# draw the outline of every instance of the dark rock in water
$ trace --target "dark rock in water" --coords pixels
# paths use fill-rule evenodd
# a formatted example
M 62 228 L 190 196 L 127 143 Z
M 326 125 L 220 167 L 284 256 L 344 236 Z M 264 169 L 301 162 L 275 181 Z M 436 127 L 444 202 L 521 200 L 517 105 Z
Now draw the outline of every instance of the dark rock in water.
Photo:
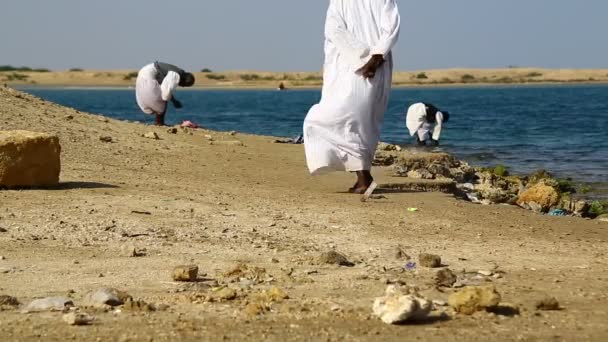
M 435 277 L 435 284 L 438 286 L 448 287 L 452 287 L 456 282 L 457 280 L 457 276 L 449 269 L 444 269 L 439 271 L 438 271 Z
M 354 266 L 354 263 L 350 262 L 344 255 L 334 251 L 330 251 L 322 254 L 319 258 L 319 263 L 324 264 L 331 264 L 335 265 L 351 267 Z
M 561 310 L 560 305 L 557 299 L 553 297 L 546 297 L 537 301 L 535 304 L 535 308 L 538 310 L 546 311 L 550 311 Z
M 436 268 L 441 266 L 441 257 L 437 255 L 431 254 L 423 253 L 419 255 L 419 264 L 424 267 L 431 268 Z

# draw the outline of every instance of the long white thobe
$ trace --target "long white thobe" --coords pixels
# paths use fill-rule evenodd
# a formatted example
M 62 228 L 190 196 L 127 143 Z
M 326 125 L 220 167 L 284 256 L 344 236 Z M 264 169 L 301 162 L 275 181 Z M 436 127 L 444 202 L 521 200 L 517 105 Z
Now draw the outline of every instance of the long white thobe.
M 314 175 L 330 171 L 351 171 L 370 170 L 380 134 L 381 127 L 391 88 L 393 64 L 391 51 L 397 42 L 399 34 L 400 18 L 397 5 L 395 0 L 330 0 L 325 29 L 325 49 L 324 80 L 321 102 L 310 109 L 304 123 L 304 143 L 309 171 Z M 373 79 L 366 79 L 358 71 L 376 54 L 383 55 L 386 62 L 377 71 Z
M 136 99 L 139 106 L 142 111 L 147 114 L 162 114 L 166 111 L 167 101 L 171 100 L 172 96 L 180 81 L 180 77 L 179 74 L 173 71 L 169 71 L 160 85 L 156 79 L 156 77 L 158 72 L 153 63 L 145 66 L 138 72 L 138 76 L 136 82 Z
M 435 123 L 426 122 L 427 114 L 426 104 L 422 103 L 417 103 L 409 106 L 406 116 L 406 124 L 411 136 L 418 135 L 420 141 L 426 141 L 430 135 L 433 140 L 439 141 L 440 137 L 444 118 L 442 113 L 438 111 L 435 118 Z

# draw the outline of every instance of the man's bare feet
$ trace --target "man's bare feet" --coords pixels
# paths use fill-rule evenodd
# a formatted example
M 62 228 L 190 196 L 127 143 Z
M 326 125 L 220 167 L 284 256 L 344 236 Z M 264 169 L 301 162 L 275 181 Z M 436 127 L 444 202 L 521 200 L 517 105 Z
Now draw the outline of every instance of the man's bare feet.
M 164 112 L 163 114 L 156 114 L 155 123 L 155 125 L 160 126 L 165 126 L 165 122 L 164 120 L 165 116 Z
M 374 179 L 371 175 L 370 171 L 366 170 L 362 170 L 364 171 L 358 171 L 356 172 L 357 176 L 357 181 L 353 187 L 349 189 L 349 192 L 357 194 L 363 194 L 369 187 L 372 183 Z

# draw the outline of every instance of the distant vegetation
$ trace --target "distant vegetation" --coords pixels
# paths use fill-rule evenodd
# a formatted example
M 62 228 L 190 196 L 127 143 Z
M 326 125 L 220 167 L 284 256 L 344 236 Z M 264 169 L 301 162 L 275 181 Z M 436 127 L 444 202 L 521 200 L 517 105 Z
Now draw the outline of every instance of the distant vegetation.
M 543 76 L 543 74 L 538 72 L 532 72 L 528 74 L 527 73 L 527 77 L 539 77 Z
M 243 81 L 255 81 L 260 80 L 260 76 L 256 74 L 243 74 L 239 76 Z
M 461 77 L 462 82 L 471 82 L 475 80 L 475 78 L 474 76 L 469 74 L 466 74 Z
M 14 71 L 13 73 L 6 75 L 6 80 L 9 81 L 26 81 L 29 77 L 28 75 L 16 73 Z
M 123 78 L 124 80 L 129 81 L 135 78 L 137 78 L 138 74 L 138 72 L 133 72 L 126 74 Z
M 210 73 L 214 72 L 212 70 L 208 68 L 205 68 L 200 71 L 203 73 Z
M 418 79 L 428 79 L 428 76 L 423 72 L 416 75 L 417 80 Z
M 215 80 L 219 81 L 227 79 L 226 78 L 226 76 L 217 74 L 207 74 L 206 76 L 208 79 Z
M 50 72 L 50 70 L 45 68 L 38 68 L 34 69 L 29 67 L 24 66 L 20 67 L 15 67 L 8 65 L 3 65 L 1 66 L 0 67 L 0 72 L 14 71 L 27 72 Z
M 68 70 L 70 71 L 68 72 L 80 72 L 84 71 L 83 69 L 79 68 L 72 68 Z
M 303 80 L 308 81 L 322 81 L 323 79 L 322 77 L 314 75 L 310 75 L 308 76 Z

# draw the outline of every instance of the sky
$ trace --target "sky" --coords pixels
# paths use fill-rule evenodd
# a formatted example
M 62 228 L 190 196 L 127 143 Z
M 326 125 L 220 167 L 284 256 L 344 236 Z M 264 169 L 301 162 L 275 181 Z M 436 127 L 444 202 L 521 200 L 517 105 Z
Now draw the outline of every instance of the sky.
M 0 10 L 0 65 L 26 66 L 59 70 L 74 68 L 99 69 L 136 69 L 153 60 L 166 61 L 194 71 L 206 68 L 217 70 L 320 71 L 323 59 L 323 28 L 328 0 L 108 0 L 98 1 L 76 0 L 2 0 Z M 472 68 L 492 68 L 509 66 L 559 68 L 608 68 L 608 0 L 397 0 L 402 18 L 400 42 L 394 51 L 397 70 L 416 70 L 463 67 Z

